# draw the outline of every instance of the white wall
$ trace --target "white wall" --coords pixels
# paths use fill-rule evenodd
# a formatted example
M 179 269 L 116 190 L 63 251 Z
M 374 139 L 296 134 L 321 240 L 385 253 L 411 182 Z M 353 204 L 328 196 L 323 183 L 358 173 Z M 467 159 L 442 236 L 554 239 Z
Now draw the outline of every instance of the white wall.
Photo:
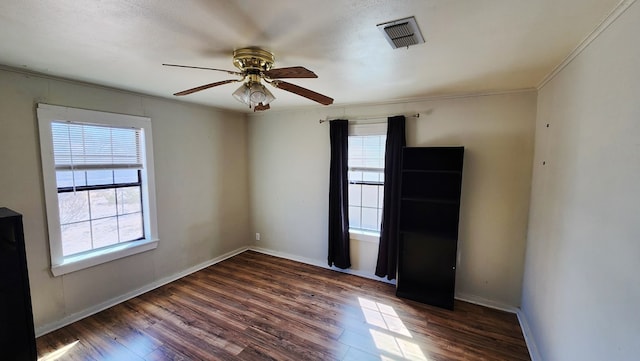
M 507 94 L 440 99 L 393 104 L 325 108 L 284 112 L 271 111 L 252 115 L 249 119 L 249 148 L 252 231 L 261 233 L 261 241 L 256 241 L 255 246 L 322 264 L 327 264 L 327 232 L 329 153 L 329 127 L 327 123 L 318 124 L 318 120 L 327 116 L 365 117 L 369 116 L 420 113 L 420 118 L 407 118 L 407 142 L 409 146 L 465 145 L 465 161 L 464 165 L 456 292 L 458 297 L 501 307 L 511 308 L 520 306 L 521 285 L 529 202 L 536 102 L 536 93 L 532 91 Z M 377 252 L 377 244 L 351 240 L 352 271 L 373 277 Z
M 640 31 L 640 4 L 635 3 L 580 54 L 539 91 L 532 193 L 523 295 L 522 309 L 542 359 L 547 360 L 638 360 L 640 356 L 640 279 L 637 272 L 640 264 L 640 49 L 637 42 Z
M 45 329 L 70 316 L 131 292 L 246 245 L 249 239 L 247 144 L 247 122 L 242 114 L 219 112 L 212 109 L 76 83 L 20 74 L 2 70 L 0 74 L 0 206 L 11 208 L 23 214 L 28 265 L 36 329 Z M 59 277 L 51 277 L 42 181 L 35 110 L 37 102 L 150 117 L 152 119 L 159 233 L 160 242 L 157 249 Z

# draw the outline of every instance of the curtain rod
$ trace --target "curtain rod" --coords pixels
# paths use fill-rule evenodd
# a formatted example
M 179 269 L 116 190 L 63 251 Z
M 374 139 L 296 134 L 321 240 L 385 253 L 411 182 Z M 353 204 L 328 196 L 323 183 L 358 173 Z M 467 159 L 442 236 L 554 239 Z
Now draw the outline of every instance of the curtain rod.
M 347 120 L 352 121 L 359 121 L 357 120 L 363 121 L 370 120 L 385 119 L 389 117 L 390 116 L 378 116 L 376 117 L 368 117 L 364 118 L 354 117 L 356 118 L 349 117 L 331 118 L 327 117 L 326 119 L 320 119 L 319 122 L 321 124 L 325 122 L 329 122 L 335 120 L 343 119 L 346 118 L 350 118 Z M 420 113 L 417 113 L 409 115 L 407 117 L 419 118 L 420 117 Z

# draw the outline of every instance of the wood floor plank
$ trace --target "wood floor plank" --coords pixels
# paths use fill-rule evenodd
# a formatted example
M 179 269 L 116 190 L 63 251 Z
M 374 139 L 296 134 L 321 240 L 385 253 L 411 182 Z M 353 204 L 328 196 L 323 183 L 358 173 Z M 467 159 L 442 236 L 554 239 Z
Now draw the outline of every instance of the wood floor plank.
M 85 353 L 94 359 L 99 360 L 107 359 L 112 360 L 119 360 L 142 361 L 144 360 L 115 340 L 108 334 L 102 331 L 96 318 L 86 318 L 85 322 L 75 323 L 72 325 L 75 329 L 74 333 L 82 334 L 79 344 L 71 351 L 79 349 L 85 349 Z
M 144 331 L 144 329 L 135 327 L 135 322 L 129 324 L 120 317 L 111 317 L 112 314 L 106 313 L 103 314 L 99 313 L 93 318 L 87 321 L 95 321 L 89 323 L 90 326 L 100 329 L 101 334 L 117 342 L 140 357 L 144 357 L 158 348 L 162 343 Z M 113 309 L 122 310 L 122 307 L 115 307 Z
M 518 322 L 515 315 L 459 301 L 455 301 L 455 312 L 396 297 L 393 285 L 254 252 L 248 251 L 41 337 L 37 341 L 39 358 L 57 351 L 66 353 L 57 360 L 177 360 L 387 360 L 530 360 Z
M 80 343 L 80 339 L 76 336 L 79 332 L 71 327 L 68 326 L 53 333 L 51 333 L 37 338 L 36 342 L 39 360 L 46 356 L 50 356 L 50 358 L 54 358 L 53 356 L 59 355 L 66 361 L 98 361 L 90 351 Z M 57 356 L 55 359 L 59 359 Z
M 179 351 L 175 350 L 175 349 L 168 345 L 162 345 L 152 352 L 145 356 L 145 361 L 182 361 L 191 360 L 192 358 Z

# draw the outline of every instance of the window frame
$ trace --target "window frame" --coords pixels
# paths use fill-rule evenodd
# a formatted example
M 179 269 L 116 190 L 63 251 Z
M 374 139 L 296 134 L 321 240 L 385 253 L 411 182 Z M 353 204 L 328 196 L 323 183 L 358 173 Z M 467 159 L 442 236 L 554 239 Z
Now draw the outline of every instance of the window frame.
M 387 122 L 359 122 L 350 122 L 348 128 L 348 136 L 370 136 L 387 135 Z M 349 233 L 350 239 L 367 242 L 375 243 L 379 243 L 380 237 L 380 232 L 368 230 L 352 228 L 350 226 Z M 384 165 L 383 167 L 383 174 L 384 172 Z
M 151 119 L 146 117 L 66 107 L 39 103 L 37 109 L 44 188 L 45 201 L 49 238 L 51 266 L 51 271 L 54 276 L 59 276 L 157 248 L 158 240 L 157 221 Z M 56 175 L 51 124 L 54 122 L 69 122 L 81 124 L 136 128 L 141 130 L 142 158 L 141 180 L 143 225 L 144 237 L 139 240 L 129 241 L 89 251 L 67 256 L 63 256 Z

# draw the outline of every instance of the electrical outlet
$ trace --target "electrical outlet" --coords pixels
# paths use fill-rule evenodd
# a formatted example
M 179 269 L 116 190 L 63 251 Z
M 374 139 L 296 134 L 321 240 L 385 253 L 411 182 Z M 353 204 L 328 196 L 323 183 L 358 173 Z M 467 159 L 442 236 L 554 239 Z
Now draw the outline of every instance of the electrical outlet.
M 260 233 L 256 233 L 255 238 L 256 241 L 260 241 L 261 237 Z

